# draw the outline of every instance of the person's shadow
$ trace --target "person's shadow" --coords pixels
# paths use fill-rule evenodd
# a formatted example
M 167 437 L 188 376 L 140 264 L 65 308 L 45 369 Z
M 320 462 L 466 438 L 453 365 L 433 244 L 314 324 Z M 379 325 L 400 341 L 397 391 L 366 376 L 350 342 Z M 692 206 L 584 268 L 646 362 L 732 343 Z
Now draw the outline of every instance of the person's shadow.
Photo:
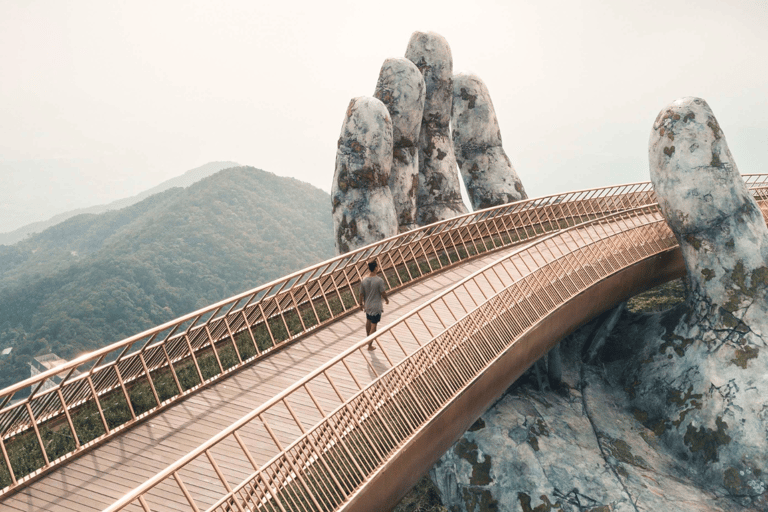
M 370 365 L 366 365 L 371 380 L 374 380 L 391 368 L 391 366 L 387 360 L 383 355 L 380 355 L 380 349 L 368 351 L 369 361 Z

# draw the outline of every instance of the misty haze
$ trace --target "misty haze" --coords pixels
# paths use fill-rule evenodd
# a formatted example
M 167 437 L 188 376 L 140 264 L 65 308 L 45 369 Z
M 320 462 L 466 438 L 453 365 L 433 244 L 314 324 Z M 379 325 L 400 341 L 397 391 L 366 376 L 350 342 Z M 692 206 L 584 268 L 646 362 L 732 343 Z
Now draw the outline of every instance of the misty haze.
M 0 509 L 20 511 L 216 510 L 414 512 L 684 510 L 688 512 L 768 512 L 768 351 L 760 334 L 768 331 L 768 65 L 768 0 L 648 0 L 643 2 L 483 0 L 475 2 L 325 2 L 40 0 L 0 2 Z

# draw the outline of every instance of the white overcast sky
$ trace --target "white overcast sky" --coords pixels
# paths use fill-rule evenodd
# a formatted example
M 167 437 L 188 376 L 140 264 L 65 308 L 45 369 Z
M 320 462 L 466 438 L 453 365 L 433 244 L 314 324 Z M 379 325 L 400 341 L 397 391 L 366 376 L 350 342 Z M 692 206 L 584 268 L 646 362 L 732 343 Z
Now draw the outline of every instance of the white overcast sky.
M 648 179 L 647 146 L 651 126 L 660 109 L 682 95 L 705 97 L 719 120 L 741 173 L 768 171 L 768 0 L 651 0 L 610 2 L 603 0 L 394 1 L 378 2 L 329 0 L 293 2 L 253 0 L 202 1 L 178 0 L 0 0 L 0 213 L 16 227 L 73 208 L 94 205 L 132 195 L 209 161 L 230 160 L 306 181 L 329 192 L 333 175 L 336 145 L 347 104 L 353 96 L 372 95 L 383 60 L 403 56 L 412 31 L 435 31 L 445 36 L 452 48 L 455 72 L 472 71 L 484 79 L 493 98 L 506 150 L 531 197 L 580 188 Z

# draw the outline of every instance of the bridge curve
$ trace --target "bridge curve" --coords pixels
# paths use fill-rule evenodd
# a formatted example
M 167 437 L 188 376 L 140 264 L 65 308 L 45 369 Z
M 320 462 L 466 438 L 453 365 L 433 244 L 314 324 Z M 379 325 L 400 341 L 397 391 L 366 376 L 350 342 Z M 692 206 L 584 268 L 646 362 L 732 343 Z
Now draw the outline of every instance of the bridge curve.
M 174 355 L 168 355 L 169 340 L 190 347 L 188 355 L 203 380 L 190 332 L 202 317 L 208 342 L 200 345 L 216 354 L 217 339 L 211 326 L 218 321 L 218 329 L 235 340 L 238 329 L 253 339 L 250 303 L 267 298 L 276 308 L 260 318 L 269 332 L 269 321 L 278 317 L 287 328 L 285 313 L 311 307 L 319 321 L 314 300 L 328 301 L 323 283 L 314 295 L 309 281 L 341 267 L 347 289 L 354 290 L 349 267 L 360 277 L 359 266 L 372 256 L 387 257 L 385 266 L 398 289 L 410 284 L 399 277 L 403 270 L 413 279 L 408 264 L 426 264 L 430 275 L 444 268 L 466 267 L 462 261 L 479 254 L 478 245 L 498 250 L 555 232 L 473 274 L 377 333 L 375 339 L 383 359 L 365 354 L 362 341 L 265 403 L 108 509 L 246 510 L 255 506 L 265 510 L 373 510 L 399 496 L 410 480 L 391 479 L 392 461 L 422 453 L 407 467 L 417 467 L 437 458 L 451 442 L 451 434 L 438 444 L 436 433 L 461 432 L 486 408 L 477 396 L 460 410 L 473 411 L 458 418 L 455 406 L 473 395 L 472 389 L 503 389 L 564 334 L 557 325 L 575 327 L 613 302 L 682 272 L 681 260 L 674 252 L 674 240 L 655 206 L 636 207 L 654 199 L 647 183 L 536 199 L 474 214 L 426 228 L 404 245 L 393 238 L 289 277 L 268 290 L 243 295 L 151 333 L 144 349 L 165 329 L 163 351 L 173 374 Z M 92 356 L 89 378 L 83 378 L 99 401 L 92 376 L 105 368 L 103 351 Z M 590 300 L 588 306 L 557 321 L 553 321 L 588 295 L 609 296 L 611 300 Z M 766 176 L 751 176 L 747 178 L 762 207 Z M 250 443 L 272 445 L 272 460 L 257 461 Z M 18 510 L 32 510 L 6 489 L 2 503 Z M 127 395 L 119 356 L 112 366 L 118 382 L 113 388 Z M 226 320 L 233 310 L 246 320 L 238 327 Z M 326 323 L 330 325 L 357 308 L 352 304 Z M 305 295 L 280 293 L 295 285 L 304 286 Z M 34 392 L 23 408 L 34 418 Z M 239 449 L 240 461 L 251 466 L 247 471 L 231 461 Z M 62 396 L 67 380 L 45 396 Z M 117 347 L 124 356 L 139 338 Z M 122 431 L 114 429 L 98 441 L 107 442 Z M 497 388 L 476 385 L 489 379 L 496 383 Z M 344 305 L 334 278 L 329 274 L 340 303 Z M 255 362 L 268 360 L 269 352 L 254 357 Z M 489 351 L 478 351 L 478 335 Z M 591 218 L 596 219 L 561 231 L 565 227 Z M 73 425 L 65 407 L 59 412 Z M 390 400 L 408 395 L 412 402 Z M 360 368 L 367 368 L 370 376 L 360 376 Z M 227 315 L 215 316 L 227 305 Z M 4 442 L 0 446 L 9 465 Z M 172 337 L 183 326 L 183 336 Z M 463 354 L 464 360 L 446 358 Z M 40 441 L 39 429 L 30 421 Z M 224 370 L 214 380 L 227 376 Z

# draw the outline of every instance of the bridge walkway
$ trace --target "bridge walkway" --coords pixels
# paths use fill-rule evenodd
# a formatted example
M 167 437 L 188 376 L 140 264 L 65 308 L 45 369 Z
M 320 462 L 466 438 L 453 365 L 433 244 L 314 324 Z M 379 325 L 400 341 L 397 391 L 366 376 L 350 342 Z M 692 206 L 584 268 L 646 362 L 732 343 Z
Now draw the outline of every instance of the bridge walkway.
M 247 413 L 263 404 L 308 373 L 360 340 L 364 335 L 364 318 L 361 312 L 352 314 L 314 332 L 267 358 L 261 360 L 190 396 L 24 488 L 0 503 L 3 510 L 26 512 L 41 511 L 81 512 L 85 510 L 101 510 Z M 512 250 L 507 248 L 481 256 L 459 265 L 454 266 L 392 294 L 381 326 L 405 314 L 451 285 Z M 352 380 L 339 374 L 333 377 L 344 396 L 350 396 L 359 390 Z M 296 427 L 277 418 L 274 424 L 276 435 L 288 439 L 296 434 Z M 354 371 L 364 385 L 375 376 L 361 356 Z M 319 394 L 318 399 L 325 408 L 334 409 L 339 403 L 335 396 Z M 232 470 L 246 477 L 253 469 L 232 459 Z M 188 504 L 170 501 L 163 505 L 165 510 L 188 510 Z M 297 413 L 315 413 L 313 405 L 296 403 Z M 380 354 L 373 350 L 371 360 L 375 366 Z M 272 441 L 262 440 L 271 447 Z
M 40 425 L 51 418 L 72 422 L 69 411 L 83 410 L 93 396 L 107 433 L 54 460 L 2 490 L 0 509 L 16 511 L 53 510 L 213 510 L 326 511 L 339 509 L 369 511 L 394 502 L 435 459 L 511 381 L 569 331 L 620 299 L 681 272 L 681 260 L 674 253 L 675 242 L 654 205 L 648 183 L 594 189 L 529 200 L 453 219 L 368 246 L 348 256 L 323 263 L 100 350 L 0 392 L 3 406 L 25 387 L 33 391 L 28 400 L 0 409 L 0 425 L 5 441 L 0 442 L 6 466 L 11 464 L 4 446 L 24 428 L 43 447 Z M 194 354 L 200 349 L 216 354 L 218 345 L 252 333 L 259 324 L 275 346 L 234 370 L 220 369 L 218 375 L 142 413 L 122 425 L 107 427 L 101 396 L 128 395 L 130 381 L 183 361 L 204 380 Z M 272 337 L 272 320 L 289 328 L 285 318 L 329 305 L 344 287 L 353 291 L 360 277 L 362 263 L 369 257 L 383 257 L 391 268 L 410 274 L 410 265 L 427 265 L 430 272 L 414 283 L 401 282 L 375 339 L 379 350 L 364 351 L 362 312 L 325 320 L 314 311 L 318 327 L 301 321 L 303 332 L 283 342 Z M 747 181 L 765 213 L 766 175 L 753 175 Z M 43 383 L 69 371 L 55 389 L 38 393 Z M 109 353 L 120 354 L 115 362 L 101 364 Z M 477 256 L 478 246 L 497 249 Z M 86 371 L 72 379 L 75 368 Z
M 107 511 L 203 510 L 221 512 L 260 510 L 272 512 L 311 512 L 388 510 L 507 386 L 566 334 L 627 296 L 679 275 L 683 269 L 676 243 L 655 204 L 611 215 L 569 228 L 496 257 L 487 265 L 371 335 L 387 361 L 371 361 L 366 372 L 360 372 L 365 339 L 358 342 L 237 421 L 114 503 Z M 272 457 L 268 460 L 250 460 L 251 445 L 239 439 L 259 431 L 272 441 Z M 318 389 L 332 395 L 347 372 L 354 381 L 333 409 L 313 402 Z M 238 454 L 239 465 L 236 469 L 228 454 Z M 296 403 L 303 399 L 307 407 L 300 411 Z

